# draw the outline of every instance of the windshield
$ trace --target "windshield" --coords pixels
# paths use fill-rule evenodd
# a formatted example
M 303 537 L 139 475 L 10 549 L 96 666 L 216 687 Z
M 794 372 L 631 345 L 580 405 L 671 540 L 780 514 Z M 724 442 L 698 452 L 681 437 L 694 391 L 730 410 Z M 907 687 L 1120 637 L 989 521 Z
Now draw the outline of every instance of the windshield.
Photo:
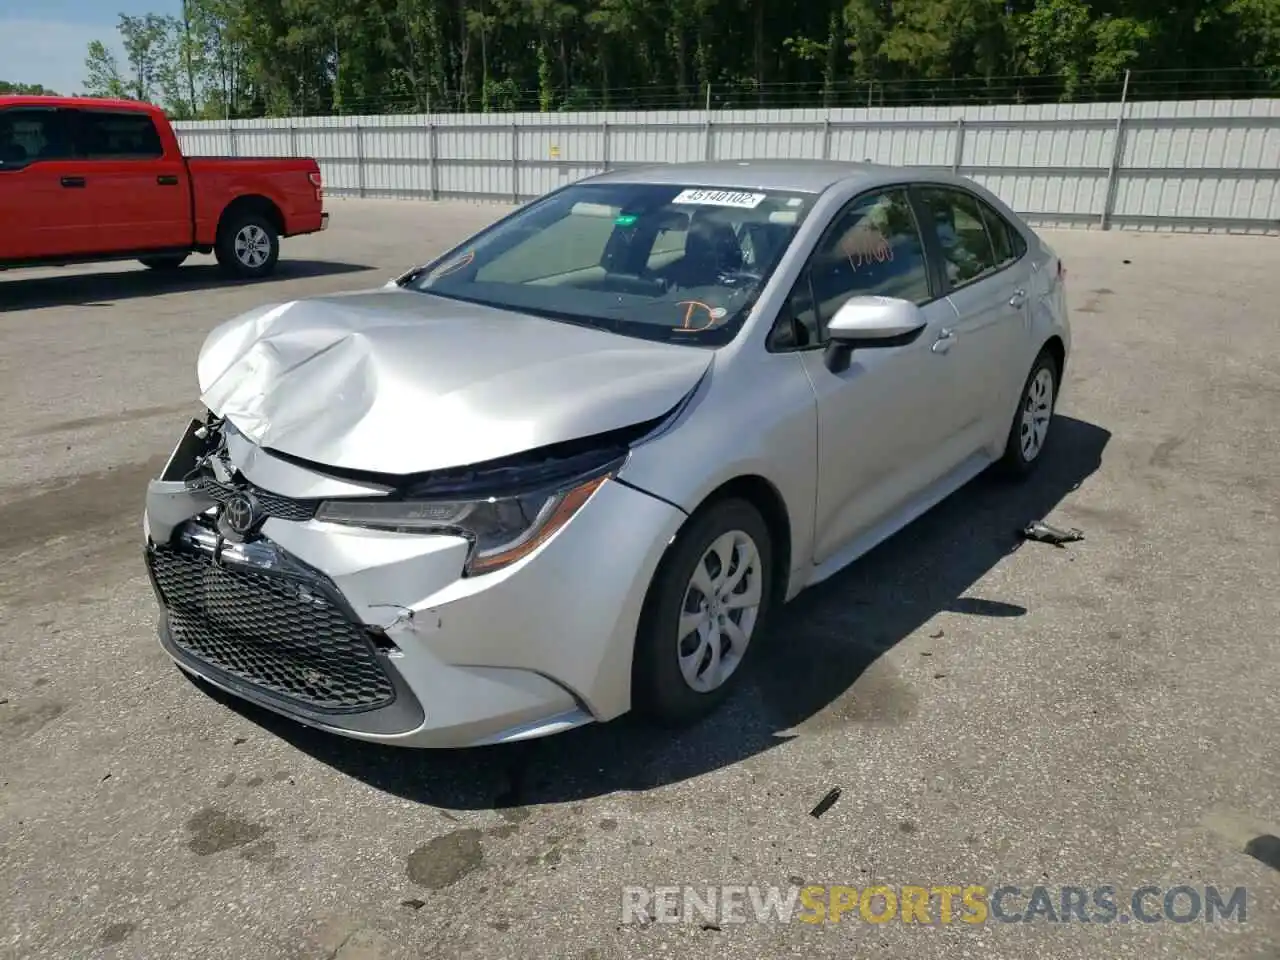
M 812 204 L 811 194 L 628 183 L 574 185 L 545 197 L 402 281 L 410 289 L 643 337 L 711 345 L 725 344 L 735 335 Z

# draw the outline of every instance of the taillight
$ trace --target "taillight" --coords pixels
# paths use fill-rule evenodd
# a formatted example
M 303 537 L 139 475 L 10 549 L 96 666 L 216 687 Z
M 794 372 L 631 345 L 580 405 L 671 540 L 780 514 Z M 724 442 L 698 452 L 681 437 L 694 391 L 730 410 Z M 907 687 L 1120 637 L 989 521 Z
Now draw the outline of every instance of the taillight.
M 318 202 L 323 199 L 323 181 L 321 173 L 317 172 L 312 172 L 308 174 L 310 183 L 315 187 L 315 197 Z

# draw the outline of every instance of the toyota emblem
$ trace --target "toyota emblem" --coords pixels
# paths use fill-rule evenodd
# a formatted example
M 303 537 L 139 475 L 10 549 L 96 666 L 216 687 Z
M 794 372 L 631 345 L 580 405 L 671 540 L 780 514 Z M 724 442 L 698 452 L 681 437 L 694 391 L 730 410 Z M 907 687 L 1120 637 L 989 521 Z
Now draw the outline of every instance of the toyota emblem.
M 231 531 L 240 536 L 246 536 L 251 532 L 260 520 L 261 515 L 258 503 L 249 493 L 237 493 L 226 502 L 223 511 L 223 518 Z

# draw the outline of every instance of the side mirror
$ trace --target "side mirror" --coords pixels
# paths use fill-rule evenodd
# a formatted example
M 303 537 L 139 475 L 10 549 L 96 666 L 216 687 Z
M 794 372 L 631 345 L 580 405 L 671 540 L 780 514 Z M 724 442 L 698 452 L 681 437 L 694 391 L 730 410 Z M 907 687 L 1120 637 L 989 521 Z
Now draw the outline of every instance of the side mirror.
M 907 300 L 876 296 L 852 297 L 842 305 L 828 324 L 827 332 L 829 339 L 825 357 L 827 368 L 837 374 L 848 368 L 850 355 L 854 349 L 888 348 L 907 345 L 917 339 L 926 325 L 926 321 L 918 306 Z

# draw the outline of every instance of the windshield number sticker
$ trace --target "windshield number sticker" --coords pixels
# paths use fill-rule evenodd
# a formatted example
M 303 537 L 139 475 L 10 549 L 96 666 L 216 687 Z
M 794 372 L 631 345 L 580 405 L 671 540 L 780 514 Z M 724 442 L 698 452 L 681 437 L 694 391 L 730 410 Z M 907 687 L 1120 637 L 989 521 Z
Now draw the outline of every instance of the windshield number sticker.
M 699 189 L 686 189 L 676 196 L 672 202 L 678 204 L 703 205 L 753 209 L 766 199 L 765 194 L 732 191 Z

